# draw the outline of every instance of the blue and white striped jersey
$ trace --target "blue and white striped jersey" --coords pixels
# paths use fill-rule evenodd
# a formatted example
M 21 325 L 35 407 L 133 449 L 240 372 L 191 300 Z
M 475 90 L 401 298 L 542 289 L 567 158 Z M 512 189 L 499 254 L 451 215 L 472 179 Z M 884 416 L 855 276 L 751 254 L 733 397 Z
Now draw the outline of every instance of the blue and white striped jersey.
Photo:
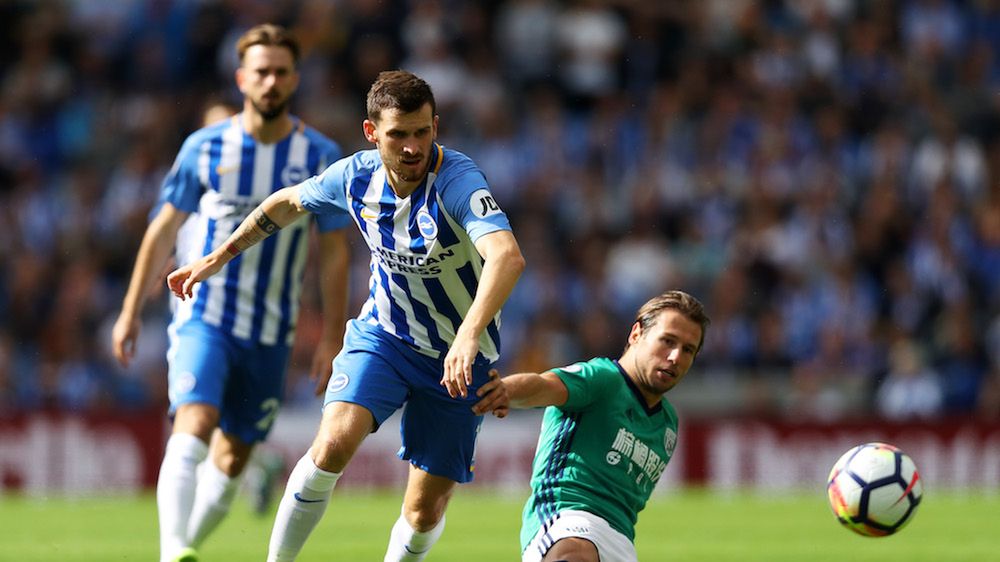
M 187 138 L 162 186 L 159 202 L 169 202 L 180 210 L 192 213 L 178 234 L 176 253 L 178 265 L 189 263 L 205 255 L 226 240 L 251 211 L 273 192 L 317 174 L 342 155 L 336 143 L 296 119 L 292 133 L 276 143 L 262 144 L 243 130 L 240 114 L 228 120 L 200 129 Z M 194 298 L 182 301 L 172 296 L 174 317 L 169 329 L 172 334 L 187 320 L 196 319 L 240 338 L 267 345 L 292 344 L 298 313 L 303 274 L 307 257 L 309 220 L 299 220 L 242 253 L 227 264 L 220 273 L 202 282 L 195 291 Z M 336 215 L 315 215 L 319 230 L 324 232 L 345 227 L 350 220 Z
M 350 213 L 371 249 L 369 296 L 360 313 L 359 320 L 380 326 L 424 354 L 443 359 L 476 293 L 484 261 L 473 244 L 480 236 L 500 230 L 510 230 L 509 221 L 492 197 L 484 175 L 468 157 L 434 143 L 429 173 L 424 183 L 405 199 L 398 198 L 388 183 L 386 172 L 377 150 L 362 151 L 336 162 L 320 175 L 305 182 L 300 190 L 300 199 L 305 208 L 316 214 Z M 480 338 L 480 355 L 492 363 L 499 358 L 499 312 Z

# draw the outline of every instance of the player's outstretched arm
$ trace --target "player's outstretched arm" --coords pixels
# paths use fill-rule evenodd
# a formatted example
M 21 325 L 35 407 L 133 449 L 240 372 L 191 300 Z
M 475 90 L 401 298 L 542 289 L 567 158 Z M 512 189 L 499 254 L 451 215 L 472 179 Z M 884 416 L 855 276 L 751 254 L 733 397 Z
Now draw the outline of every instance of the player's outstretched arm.
M 190 214 L 178 209 L 169 203 L 165 203 L 147 227 L 138 251 L 127 291 L 123 301 L 121 311 L 112 330 L 112 343 L 114 355 L 122 366 L 127 367 L 134 355 L 141 324 L 140 317 L 147 296 L 156 277 L 162 274 L 175 243 L 177 232 Z
M 522 373 L 509 375 L 501 378 L 496 370 L 491 370 L 490 375 L 491 380 L 478 389 L 477 396 L 481 398 L 473 407 L 474 414 L 481 415 L 491 411 L 498 418 L 504 418 L 510 408 L 521 409 L 550 406 L 550 405 L 561 406 L 568 398 L 568 390 L 560 378 L 552 371 L 541 373 Z
M 468 311 L 444 360 L 444 373 L 440 384 L 445 387 L 451 397 L 467 397 L 467 386 L 472 384 L 472 365 L 479 350 L 479 337 L 498 312 L 512 291 L 526 263 L 511 231 L 502 230 L 487 234 L 476 240 L 476 248 L 485 260 L 476 294 Z
M 174 294 L 182 300 L 193 295 L 193 286 L 217 273 L 227 263 L 240 253 L 296 220 L 307 212 L 301 205 L 298 186 L 291 186 L 273 193 L 253 210 L 226 241 L 207 255 L 170 273 L 167 278 L 167 285 Z

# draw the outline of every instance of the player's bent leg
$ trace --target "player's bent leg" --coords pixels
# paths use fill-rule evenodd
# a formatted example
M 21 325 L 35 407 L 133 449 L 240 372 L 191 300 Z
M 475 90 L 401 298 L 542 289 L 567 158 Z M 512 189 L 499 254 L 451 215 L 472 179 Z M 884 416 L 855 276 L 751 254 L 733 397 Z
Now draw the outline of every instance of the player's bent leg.
M 320 426 L 311 448 L 312 459 L 318 467 L 331 472 L 342 472 L 363 441 L 375 428 L 375 421 L 371 412 L 366 408 L 357 404 L 348 402 L 330 402 L 324 408 Z
M 414 562 L 423 560 L 432 547 L 440 537 L 445 527 L 445 512 L 457 482 L 447 478 L 434 475 L 410 465 L 409 477 L 400 517 L 392 528 L 384 562 Z
M 235 478 L 241 475 L 249 462 L 254 448 L 254 444 L 245 442 L 238 436 L 216 429 L 210 443 L 210 457 L 218 469 L 231 478 Z
M 410 465 L 408 480 L 403 503 L 403 514 L 408 522 L 418 531 L 422 532 L 427 531 L 436 526 L 445 513 L 447 506 L 456 486 L 456 482 L 448 478 L 430 474 L 425 471 Z
M 157 483 L 157 501 L 160 536 L 160 560 L 171 561 L 189 546 L 187 530 L 197 488 L 197 467 L 208 455 L 208 440 L 219 418 L 218 410 L 209 405 L 200 403 L 187 403 L 179 406 L 175 413 L 173 434 L 168 440 Z
M 175 412 L 172 427 L 172 434 L 183 433 L 196 436 L 205 443 L 210 443 L 214 430 L 218 427 L 220 416 L 218 408 L 212 405 L 204 403 L 186 403 L 178 406 Z
M 188 541 L 191 546 L 198 548 L 229 512 L 238 489 L 240 478 L 247 464 L 254 446 L 243 442 L 240 438 L 216 429 L 210 446 L 208 462 L 203 463 L 199 471 L 197 491 L 188 524 Z
M 543 562 L 600 562 L 600 558 L 597 547 L 589 540 L 581 538 L 572 537 L 562 539 L 556 542 L 549 550 L 543 558 Z
M 374 418 L 368 410 L 356 404 L 341 402 L 331 402 L 325 407 L 320 427 L 312 447 L 298 462 L 289 477 L 284 494 L 279 505 L 269 544 L 268 561 L 283 561 L 295 559 L 312 531 L 323 516 L 331 494 L 343 470 L 364 439 L 374 427 Z

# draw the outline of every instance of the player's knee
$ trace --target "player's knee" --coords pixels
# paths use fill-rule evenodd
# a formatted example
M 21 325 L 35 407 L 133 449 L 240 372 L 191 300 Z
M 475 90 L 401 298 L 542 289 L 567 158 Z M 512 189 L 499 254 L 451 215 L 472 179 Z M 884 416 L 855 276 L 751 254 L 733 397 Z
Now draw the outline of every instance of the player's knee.
M 179 406 L 174 416 L 173 429 L 174 433 L 187 433 L 198 437 L 207 443 L 211 440 L 212 433 L 219 423 L 219 413 L 217 409 L 206 404 L 192 403 Z
M 372 432 L 373 419 L 369 411 L 357 405 L 342 403 L 331 403 L 324 411 L 324 417 L 312 445 L 311 454 L 314 463 L 321 469 L 338 473 L 343 471 L 364 439 Z
M 248 464 L 252 450 L 252 445 L 248 445 L 230 436 L 226 436 L 213 443 L 212 459 L 218 469 L 229 477 L 235 477 L 240 475 Z
M 248 459 L 235 456 L 236 455 L 227 455 L 215 459 L 215 465 L 221 472 L 232 478 L 234 478 L 240 475 L 246 467 Z
M 419 506 L 414 509 L 409 509 L 404 506 L 404 516 L 412 528 L 418 532 L 426 532 L 434 529 L 444 516 L 444 509 L 433 506 Z
M 311 457 L 318 468 L 331 472 L 339 473 L 343 471 L 352 458 L 355 448 L 346 446 L 344 442 L 334 437 L 319 435 L 314 441 L 311 450 Z
M 418 532 L 425 532 L 434 528 L 445 515 L 446 509 L 451 495 L 450 491 L 442 495 L 432 494 L 421 494 L 415 497 L 408 495 L 404 500 L 402 510 L 404 516 L 409 524 Z

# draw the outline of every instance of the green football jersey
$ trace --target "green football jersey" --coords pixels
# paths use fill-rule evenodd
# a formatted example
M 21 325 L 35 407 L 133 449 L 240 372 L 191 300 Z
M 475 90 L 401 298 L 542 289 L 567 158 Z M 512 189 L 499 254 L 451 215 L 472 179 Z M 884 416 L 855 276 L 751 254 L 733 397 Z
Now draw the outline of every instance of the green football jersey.
M 568 388 L 568 399 L 563 406 L 546 408 L 533 465 L 532 494 L 524 507 L 521 534 L 522 551 L 550 517 L 563 510 L 582 510 L 599 516 L 634 542 L 637 514 L 643 509 L 676 447 L 678 422 L 675 410 L 665 399 L 652 408 L 648 408 L 638 389 L 616 361 L 606 358 L 596 358 L 589 361 L 553 370 Z

